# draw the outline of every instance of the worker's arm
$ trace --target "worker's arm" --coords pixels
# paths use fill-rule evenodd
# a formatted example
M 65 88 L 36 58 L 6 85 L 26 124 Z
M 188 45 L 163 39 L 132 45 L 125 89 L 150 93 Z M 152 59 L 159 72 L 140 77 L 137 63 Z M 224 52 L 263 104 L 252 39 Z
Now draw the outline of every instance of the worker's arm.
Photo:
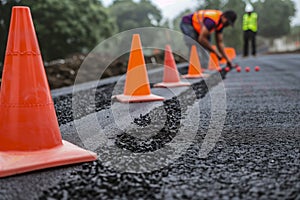
M 226 54 L 224 49 L 223 36 L 222 32 L 216 32 L 216 45 L 218 49 L 218 50 L 222 56 L 223 57 L 226 59 L 227 63 L 227 65 L 231 67 L 232 65 L 231 61 Z
M 215 53 L 220 60 L 222 57 L 223 56 L 219 54 L 221 53 L 219 53 L 214 49 L 213 48 L 211 45 L 209 40 L 208 39 L 210 35 L 210 33 L 206 27 L 204 26 L 203 26 L 199 35 L 198 42 L 206 49 L 211 52 Z

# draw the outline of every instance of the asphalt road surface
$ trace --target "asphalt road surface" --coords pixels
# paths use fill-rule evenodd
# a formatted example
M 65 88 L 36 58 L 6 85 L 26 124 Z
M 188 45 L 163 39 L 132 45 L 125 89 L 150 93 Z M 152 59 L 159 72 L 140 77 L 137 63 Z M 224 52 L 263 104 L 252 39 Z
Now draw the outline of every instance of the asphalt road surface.
M 100 161 L 85 164 L 39 171 L 11 177 L 0 179 L 0 199 L 150 199 L 295 199 L 300 200 L 300 66 L 300 56 L 296 54 L 261 56 L 254 58 L 240 59 L 236 61 L 243 69 L 241 74 L 233 70 L 227 74 L 225 80 L 209 90 L 201 83 L 193 86 L 194 92 L 188 92 L 177 98 L 171 98 L 160 105 L 167 112 L 167 121 L 160 134 L 150 137 L 151 142 L 141 141 L 125 133 L 115 135 L 113 145 L 135 152 L 142 153 L 149 151 L 153 152 L 173 141 L 179 133 L 180 127 L 197 128 L 196 135 L 183 152 L 179 155 L 170 163 L 158 169 L 144 173 L 122 172 Z M 59 121 L 63 130 L 68 129 L 71 133 L 63 135 L 64 138 L 80 145 L 72 134 L 75 130 L 72 124 L 72 117 L 67 107 L 69 100 L 67 96 L 62 96 L 55 100 Z M 221 136 L 216 135 L 210 143 L 212 148 L 206 156 L 201 156 L 202 147 L 209 129 L 216 131 L 221 123 L 222 129 Z M 212 126 L 213 114 L 212 107 L 218 107 L 226 113 L 221 113 L 225 121 Z M 109 107 L 109 103 L 101 101 L 109 99 L 110 95 L 105 96 L 98 99 L 98 117 L 104 116 L 103 112 Z M 134 122 L 142 126 L 152 121 L 148 114 L 144 112 L 140 117 L 135 118 Z M 197 118 L 197 124 L 192 124 L 182 125 L 180 119 L 192 119 Z M 218 98 L 220 103 L 212 101 L 212 94 L 223 94 L 225 90 L 225 99 Z M 199 115 L 192 108 L 193 102 L 196 102 L 200 109 Z M 100 156 L 106 153 L 104 149 L 96 149 Z M 247 65 L 252 69 L 248 74 L 244 69 Z M 260 66 L 260 72 L 254 72 L 254 66 Z M 158 108 L 150 116 L 160 113 Z M 89 119 L 88 112 L 85 117 Z M 189 113 L 185 117 L 184 112 Z

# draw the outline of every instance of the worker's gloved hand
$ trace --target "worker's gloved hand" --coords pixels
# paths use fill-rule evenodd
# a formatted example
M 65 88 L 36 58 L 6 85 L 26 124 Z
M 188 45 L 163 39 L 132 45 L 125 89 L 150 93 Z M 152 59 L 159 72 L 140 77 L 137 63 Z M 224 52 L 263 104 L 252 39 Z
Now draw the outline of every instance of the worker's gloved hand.
M 219 61 L 223 58 L 221 54 L 217 53 L 215 53 Z
M 227 60 L 227 67 L 232 68 L 233 68 L 233 65 L 231 61 L 229 60 Z

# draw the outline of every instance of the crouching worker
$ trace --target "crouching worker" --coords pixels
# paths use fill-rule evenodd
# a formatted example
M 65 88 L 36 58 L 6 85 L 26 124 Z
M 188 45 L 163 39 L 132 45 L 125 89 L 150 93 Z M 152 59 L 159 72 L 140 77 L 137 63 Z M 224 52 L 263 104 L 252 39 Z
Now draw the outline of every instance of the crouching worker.
M 182 17 L 182 21 L 181 22 L 180 27 L 183 33 L 199 43 L 199 44 L 207 50 L 216 54 L 219 60 L 223 58 L 227 61 L 228 66 L 232 67 L 232 63 L 226 54 L 224 50 L 223 35 L 223 29 L 229 25 L 233 26 L 236 20 L 237 16 L 235 12 L 230 10 L 224 12 L 217 10 L 199 10 L 192 14 L 187 15 Z M 213 33 L 215 33 L 216 44 L 218 51 L 212 47 L 210 40 Z M 190 50 L 191 48 L 191 40 L 185 37 L 185 41 Z

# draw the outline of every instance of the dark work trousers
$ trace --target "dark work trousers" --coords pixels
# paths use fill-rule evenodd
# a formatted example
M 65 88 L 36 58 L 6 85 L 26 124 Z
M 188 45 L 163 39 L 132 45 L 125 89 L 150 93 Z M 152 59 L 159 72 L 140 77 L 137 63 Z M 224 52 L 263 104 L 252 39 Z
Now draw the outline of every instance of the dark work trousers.
M 248 56 L 249 48 L 249 41 L 251 42 L 252 46 L 252 55 L 255 56 L 256 54 L 256 32 L 250 31 L 252 30 L 246 30 L 248 31 L 244 31 L 244 56 Z
M 181 30 L 184 35 L 184 40 L 189 50 L 191 50 L 192 45 L 199 45 L 198 40 L 199 34 L 197 33 L 192 25 L 187 23 L 181 22 L 180 26 Z M 202 47 L 203 48 L 198 48 L 197 46 L 197 50 L 200 57 L 201 66 L 206 69 L 208 65 L 208 61 L 209 57 L 207 51 Z M 190 52 L 189 55 L 190 57 Z

